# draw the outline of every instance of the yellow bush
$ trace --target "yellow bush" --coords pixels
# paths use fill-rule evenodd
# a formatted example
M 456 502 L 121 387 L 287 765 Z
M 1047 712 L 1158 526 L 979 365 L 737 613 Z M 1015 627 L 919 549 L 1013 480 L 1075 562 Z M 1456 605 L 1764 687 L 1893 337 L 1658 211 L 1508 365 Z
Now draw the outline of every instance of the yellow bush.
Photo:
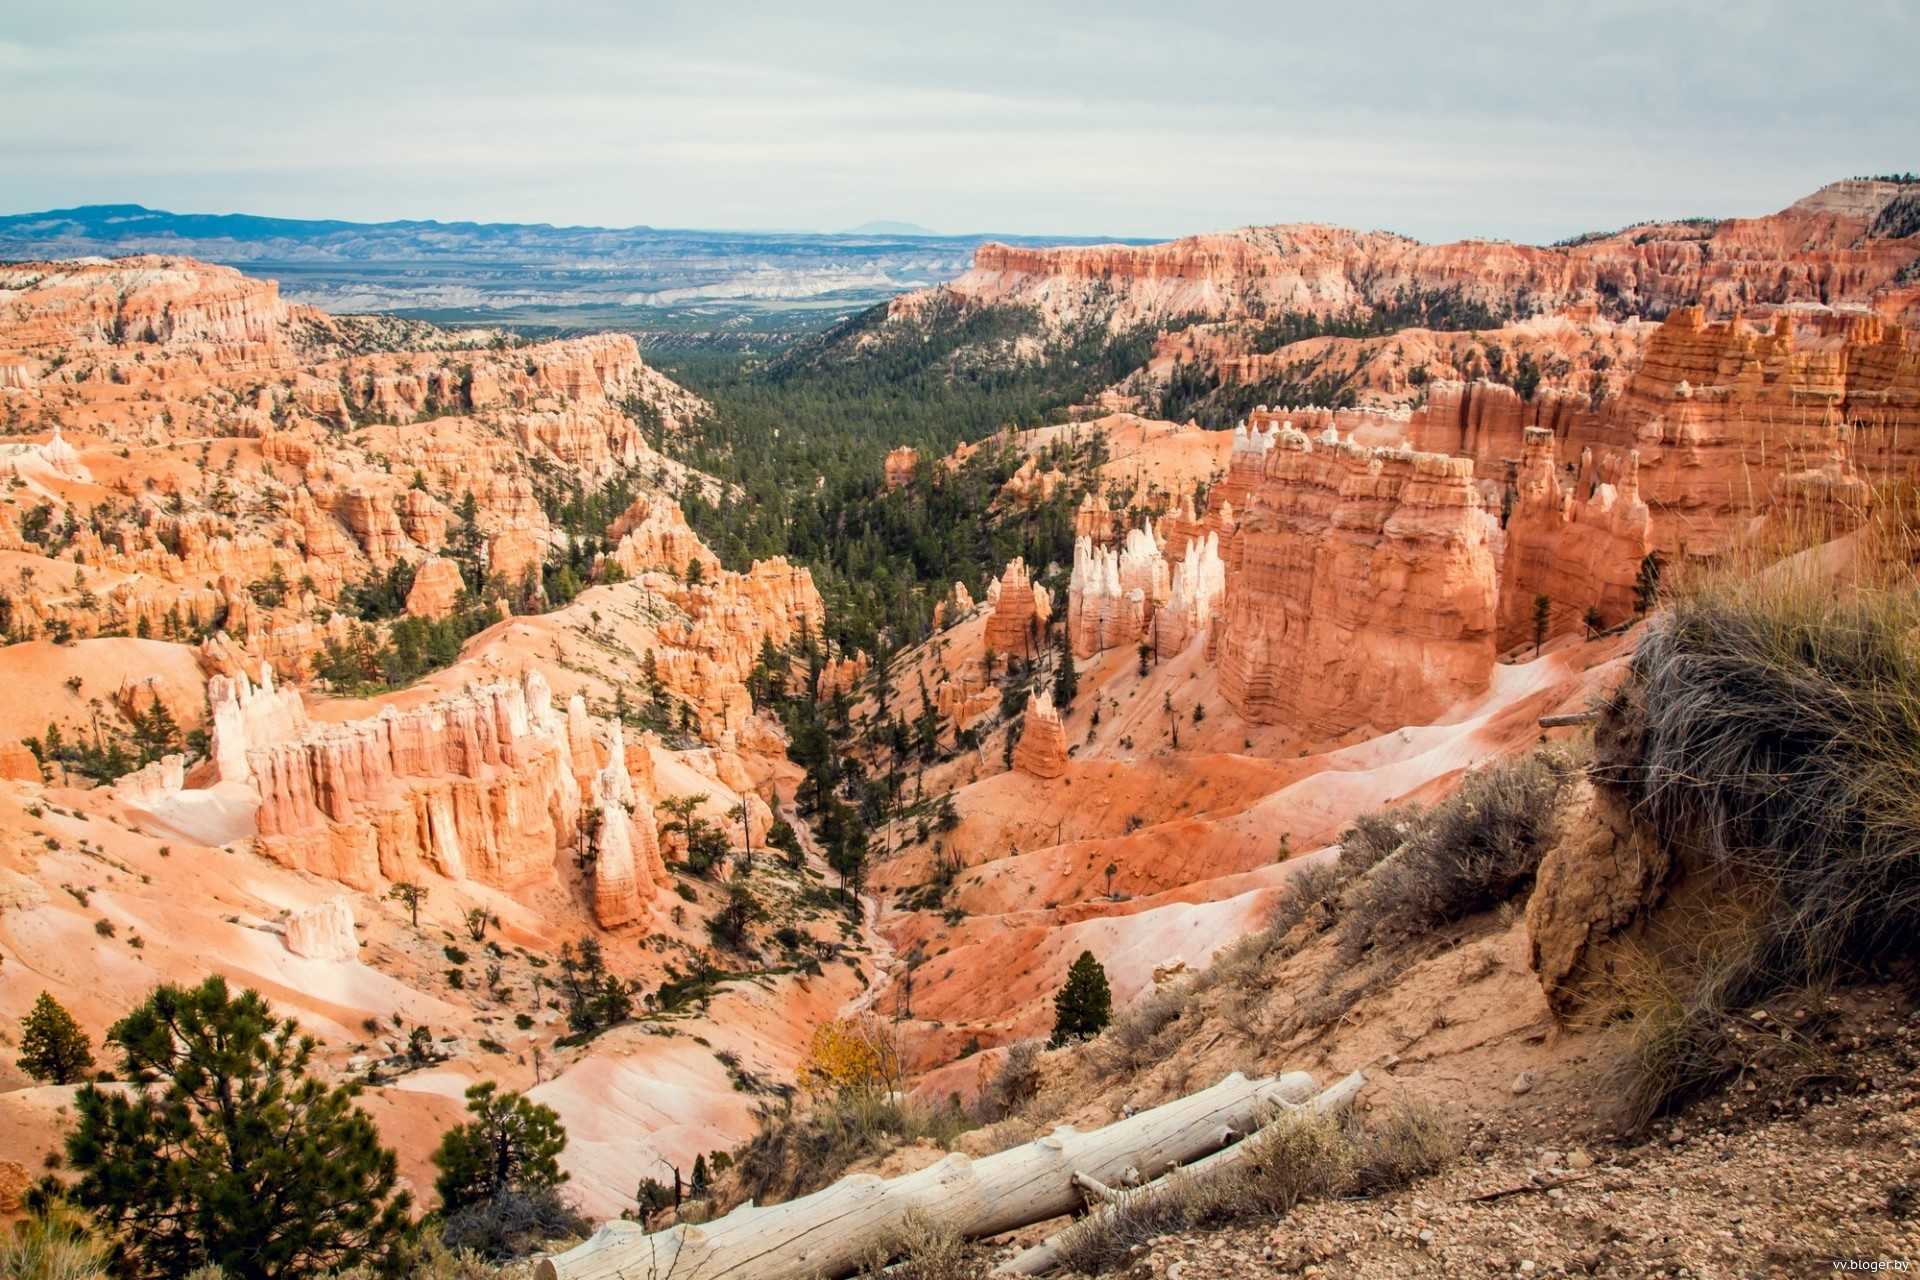
M 813 1033 L 798 1074 L 802 1086 L 816 1095 L 833 1093 L 888 1094 L 898 1087 L 901 1077 L 901 1053 L 890 1027 L 878 1017 L 869 1014 L 822 1023 Z

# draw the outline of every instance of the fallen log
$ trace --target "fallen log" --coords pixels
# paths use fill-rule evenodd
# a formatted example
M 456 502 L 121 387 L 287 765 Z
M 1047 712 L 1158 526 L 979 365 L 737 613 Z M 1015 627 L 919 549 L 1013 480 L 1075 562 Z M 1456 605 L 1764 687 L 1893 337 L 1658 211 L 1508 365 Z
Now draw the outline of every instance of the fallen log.
M 1597 723 L 1600 713 L 1596 710 L 1550 715 L 1539 717 L 1538 724 L 1543 728 L 1564 727 Z
M 1059 1265 L 1061 1247 L 1068 1235 L 1089 1221 L 1096 1221 L 1124 1211 L 1127 1205 L 1137 1199 L 1165 1193 L 1176 1180 L 1216 1176 L 1253 1157 L 1263 1129 L 1249 1137 L 1185 1167 L 1179 1168 L 1142 1187 L 1110 1192 L 1100 1198 L 1104 1203 L 1091 1215 L 996 1267 L 994 1276 L 1031 1276 L 1043 1274 Z M 1343 1110 L 1353 1102 L 1367 1080 L 1358 1070 L 1299 1106 L 1287 1106 L 1272 1124 L 1284 1123 L 1288 1116 L 1301 1112 L 1328 1113 Z
M 1217 1150 L 1232 1135 L 1247 1133 L 1270 1108 L 1298 1104 L 1315 1095 L 1314 1078 L 1302 1072 L 1254 1081 L 1234 1072 L 1212 1087 L 1085 1133 L 1063 1125 L 1045 1137 L 976 1161 L 954 1152 L 928 1168 L 886 1181 L 870 1174 L 849 1176 L 820 1191 L 776 1206 L 745 1206 L 703 1225 L 679 1225 L 650 1235 L 638 1224 L 612 1220 L 572 1250 L 540 1260 L 535 1280 L 668 1280 L 676 1276 L 703 1280 L 827 1280 L 851 1274 L 873 1255 L 893 1249 L 910 1213 L 916 1210 L 970 1240 L 1078 1211 L 1086 1194 L 1074 1175 L 1106 1188 L 1148 1180 Z

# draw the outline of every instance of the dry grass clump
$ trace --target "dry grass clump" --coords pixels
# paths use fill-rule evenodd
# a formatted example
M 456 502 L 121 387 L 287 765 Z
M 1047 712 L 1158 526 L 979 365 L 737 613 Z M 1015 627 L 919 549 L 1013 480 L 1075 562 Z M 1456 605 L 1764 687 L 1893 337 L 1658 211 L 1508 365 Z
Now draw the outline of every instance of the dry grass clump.
M 1372 862 L 1371 870 L 1348 898 L 1342 920 L 1342 953 L 1350 960 L 1388 938 L 1416 936 L 1499 905 L 1528 887 L 1555 834 L 1561 801 L 1582 770 L 1562 747 L 1544 747 L 1522 756 L 1496 762 L 1467 775 L 1454 795 L 1423 811 L 1405 807 L 1355 825 L 1353 867 Z
M 1722 1076 L 1734 1056 L 1727 1042 L 1727 1014 L 1783 991 L 1833 980 L 1855 965 L 1879 965 L 1914 950 L 1920 917 L 1920 600 L 1904 555 L 1888 566 L 1892 581 L 1855 583 L 1842 591 L 1806 566 L 1783 565 L 1770 572 L 1729 574 L 1693 584 L 1643 640 L 1602 725 L 1611 749 L 1596 776 L 1624 789 L 1639 817 L 1708 885 L 1724 919 L 1706 919 L 1704 908 L 1675 932 L 1700 935 L 1691 945 L 1667 948 L 1631 980 L 1635 1022 L 1629 1081 L 1631 1119 L 1644 1120 L 1685 1100 Z M 1876 546 L 1906 546 L 1900 532 L 1881 529 Z
M 889 1280 L 974 1280 L 987 1274 L 987 1263 L 968 1251 L 966 1244 L 954 1230 L 916 1209 L 908 1212 L 898 1233 L 890 1248 L 877 1251 L 863 1266 L 859 1274 L 864 1277 L 885 1277 Z
M 852 1091 L 822 1096 L 805 1111 L 796 1113 L 790 1104 L 757 1108 L 758 1129 L 735 1159 L 741 1189 L 758 1204 L 775 1203 L 819 1189 L 837 1180 L 850 1166 L 863 1159 L 882 1156 L 895 1147 L 925 1139 L 947 1148 L 976 1121 L 955 1106 L 928 1107 L 900 1100 L 892 1095 Z
M 11 1231 L 0 1230 L 0 1276 L 12 1280 L 107 1280 L 109 1247 L 92 1232 L 90 1222 L 81 1212 L 56 1199 L 41 1212 L 15 1224 Z
M 1396 1189 L 1439 1170 L 1458 1155 L 1461 1144 L 1426 1105 L 1403 1100 L 1373 1124 L 1305 1110 L 1288 1113 L 1248 1140 L 1243 1158 L 1212 1169 L 1178 1173 L 1126 1197 L 1110 1209 L 1094 1213 L 1068 1229 L 1061 1240 L 1060 1261 L 1066 1270 L 1093 1275 L 1127 1266 L 1134 1248 L 1159 1236 L 1241 1220 L 1281 1218 L 1302 1201 L 1339 1195 L 1375 1195 Z
M 1040 1078 L 1038 1062 L 1042 1047 L 1038 1039 L 1013 1043 L 997 1068 L 985 1081 L 974 1104 L 972 1117 L 983 1125 L 997 1124 L 1015 1114 L 1039 1092 Z

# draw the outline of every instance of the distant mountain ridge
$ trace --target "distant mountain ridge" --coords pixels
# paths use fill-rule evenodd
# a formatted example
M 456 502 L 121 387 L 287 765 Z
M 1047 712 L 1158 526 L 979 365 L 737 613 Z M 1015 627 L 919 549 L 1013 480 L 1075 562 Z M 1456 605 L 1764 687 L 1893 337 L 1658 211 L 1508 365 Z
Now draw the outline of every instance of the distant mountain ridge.
M 991 240 L 1037 247 L 1112 243 L 1111 237 L 935 236 L 905 223 L 870 223 L 856 233 L 837 234 L 416 220 L 378 222 L 170 212 L 133 204 L 83 206 L 0 216 L 0 259 L 27 260 L 152 253 L 185 255 L 280 278 L 288 298 L 338 311 L 395 311 L 421 315 L 606 327 L 630 308 L 858 309 L 898 293 L 942 283 L 969 269 L 975 248 Z

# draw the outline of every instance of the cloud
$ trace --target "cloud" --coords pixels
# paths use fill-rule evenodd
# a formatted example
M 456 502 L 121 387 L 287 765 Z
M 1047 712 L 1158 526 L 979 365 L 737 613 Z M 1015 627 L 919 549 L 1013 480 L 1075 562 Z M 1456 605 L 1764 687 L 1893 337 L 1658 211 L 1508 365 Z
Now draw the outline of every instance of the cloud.
M 0 52 L 0 208 L 16 210 L 112 199 L 185 209 L 360 218 L 419 217 L 700 226 L 839 226 L 891 216 L 943 229 L 1169 235 L 1254 222 L 1314 220 L 1393 228 L 1430 239 L 1477 233 L 1535 239 L 1662 214 L 1763 212 L 1857 170 L 1914 167 L 1910 124 L 1920 113 L 1920 15 L 1895 0 L 1829 6 L 1816 24 L 1791 3 L 1389 4 L 1111 3 L 1096 15 L 1054 4 L 758 6 L 668 3 L 340 3 L 293 14 L 238 2 L 159 6 L 97 0 L 19 14 Z

